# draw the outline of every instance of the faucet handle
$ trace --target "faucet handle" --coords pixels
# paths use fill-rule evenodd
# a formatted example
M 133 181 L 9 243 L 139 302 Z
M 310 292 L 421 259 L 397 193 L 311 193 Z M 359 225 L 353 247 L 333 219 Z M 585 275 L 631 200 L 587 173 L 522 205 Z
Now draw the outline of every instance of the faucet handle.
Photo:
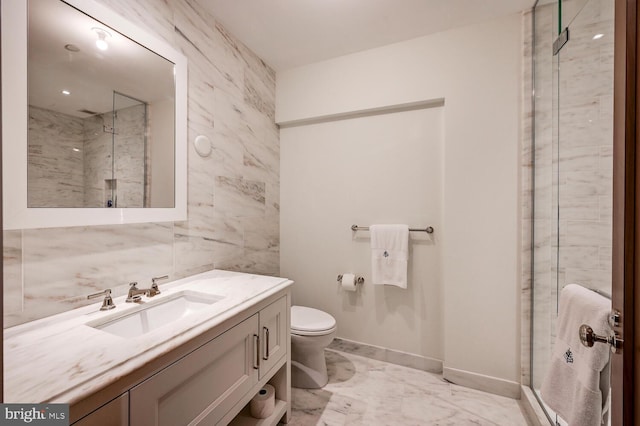
M 130 286 L 127 298 L 126 297 L 126 302 L 129 303 L 138 302 L 141 300 L 141 296 L 139 294 L 135 294 L 136 291 L 138 291 L 137 284 L 137 282 L 130 282 L 129 284 Z
M 153 277 L 152 280 L 152 286 L 156 287 L 157 289 L 157 281 L 167 279 L 169 278 L 169 275 L 165 275 L 163 276 L 157 277 Z
M 103 295 L 105 296 L 103 302 L 103 303 L 100 309 L 101 311 L 113 309 L 116 307 L 111 296 L 111 289 L 106 289 L 102 291 L 97 293 L 91 294 L 87 296 L 87 299 L 92 299 Z
M 169 278 L 168 274 L 163 276 L 157 277 L 153 277 L 152 279 L 152 283 L 151 290 L 149 293 L 149 297 L 152 297 L 156 295 L 161 293 L 158 286 L 157 281 L 160 280 L 167 279 Z

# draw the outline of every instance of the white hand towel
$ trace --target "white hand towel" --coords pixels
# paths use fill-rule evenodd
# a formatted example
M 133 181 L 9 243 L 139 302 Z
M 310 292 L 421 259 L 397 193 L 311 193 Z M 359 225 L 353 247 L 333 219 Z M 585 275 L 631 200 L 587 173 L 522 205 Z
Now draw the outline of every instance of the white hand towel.
M 608 344 L 598 343 L 589 348 L 582 345 L 579 338 L 579 329 L 582 324 L 590 325 L 596 334 L 608 336 L 612 332 L 608 323 L 608 316 L 611 309 L 611 301 L 602 296 L 577 284 L 568 284 L 561 292 L 559 304 L 559 314 L 556 327 L 557 333 L 549 368 L 541 386 L 541 397 L 554 411 L 571 425 L 590 426 L 598 426 L 602 424 L 605 416 L 609 389 L 609 371 L 610 348 Z
M 409 229 L 407 225 L 370 225 L 371 238 L 372 260 L 372 280 L 373 284 L 383 284 L 394 285 L 406 289 L 407 287 L 407 269 L 408 251 Z

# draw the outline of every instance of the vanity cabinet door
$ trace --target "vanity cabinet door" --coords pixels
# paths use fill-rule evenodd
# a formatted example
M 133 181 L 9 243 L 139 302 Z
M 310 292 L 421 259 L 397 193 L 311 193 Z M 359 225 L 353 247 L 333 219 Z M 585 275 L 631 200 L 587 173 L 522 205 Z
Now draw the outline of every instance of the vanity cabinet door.
M 73 424 L 73 426 L 129 426 L 129 392 L 125 393 L 82 418 Z
M 257 364 L 255 346 L 254 342 L 259 323 L 258 313 L 157 373 L 130 391 L 130 418 L 131 426 L 163 425 L 170 426 L 193 424 L 213 425 L 222 418 L 227 411 L 258 382 L 258 370 L 253 367 Z
M 287 347 L 287 340 L 289 337 L 289 327 L 287 303 L 287 298 L 283 297 L 260 311 L 260 378 L 264 377 L 278 362 L 282 357 L 286 355 Z

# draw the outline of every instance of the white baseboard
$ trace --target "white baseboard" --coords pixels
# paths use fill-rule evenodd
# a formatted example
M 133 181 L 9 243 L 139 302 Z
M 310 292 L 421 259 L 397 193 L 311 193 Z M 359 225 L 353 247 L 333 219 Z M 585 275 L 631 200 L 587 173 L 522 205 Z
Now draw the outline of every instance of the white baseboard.
M 437 374 L 442 373 L 443 364 L 442 361 L 419 355 L 353 341 L 340 338 L 335 338 L 328 348 L 353 354 L 394 364 L 426 371 Z
M 443 370 L 443 378 L 455 384 L 483 391 L 494 394 L 517 399 L 521 399 L 521 386 L 519 383 L 498 378 L 475 373 L 467 371 L 444 367 Z

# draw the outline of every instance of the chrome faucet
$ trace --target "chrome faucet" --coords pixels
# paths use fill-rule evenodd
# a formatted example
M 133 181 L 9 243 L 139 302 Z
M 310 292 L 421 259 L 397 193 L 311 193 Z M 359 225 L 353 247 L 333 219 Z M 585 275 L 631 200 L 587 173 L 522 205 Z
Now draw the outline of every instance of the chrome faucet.
M 137 282 L 130 283 L 130 287 L 126 301 L 130 303 L 135 302 L 139 302 L 141 299 L 141 295 L 145 295 L 148 297 L 153 297 L 161 293 L 161 292 L 156 281 L 168 278 L 168 275 L 158 277 L 153 277 L 151 287 L 147 289 L 137 289 Z
M 127 303 L 139 302 L 141 299 L 141 295 L 147 295 L 148 297 L 152 297 L 161 292 L 159 290 L 156 284 L 155 289 L 153 285 L 148 289 L 137 289 L 137 282 L 131 282 L 126 301 Z

